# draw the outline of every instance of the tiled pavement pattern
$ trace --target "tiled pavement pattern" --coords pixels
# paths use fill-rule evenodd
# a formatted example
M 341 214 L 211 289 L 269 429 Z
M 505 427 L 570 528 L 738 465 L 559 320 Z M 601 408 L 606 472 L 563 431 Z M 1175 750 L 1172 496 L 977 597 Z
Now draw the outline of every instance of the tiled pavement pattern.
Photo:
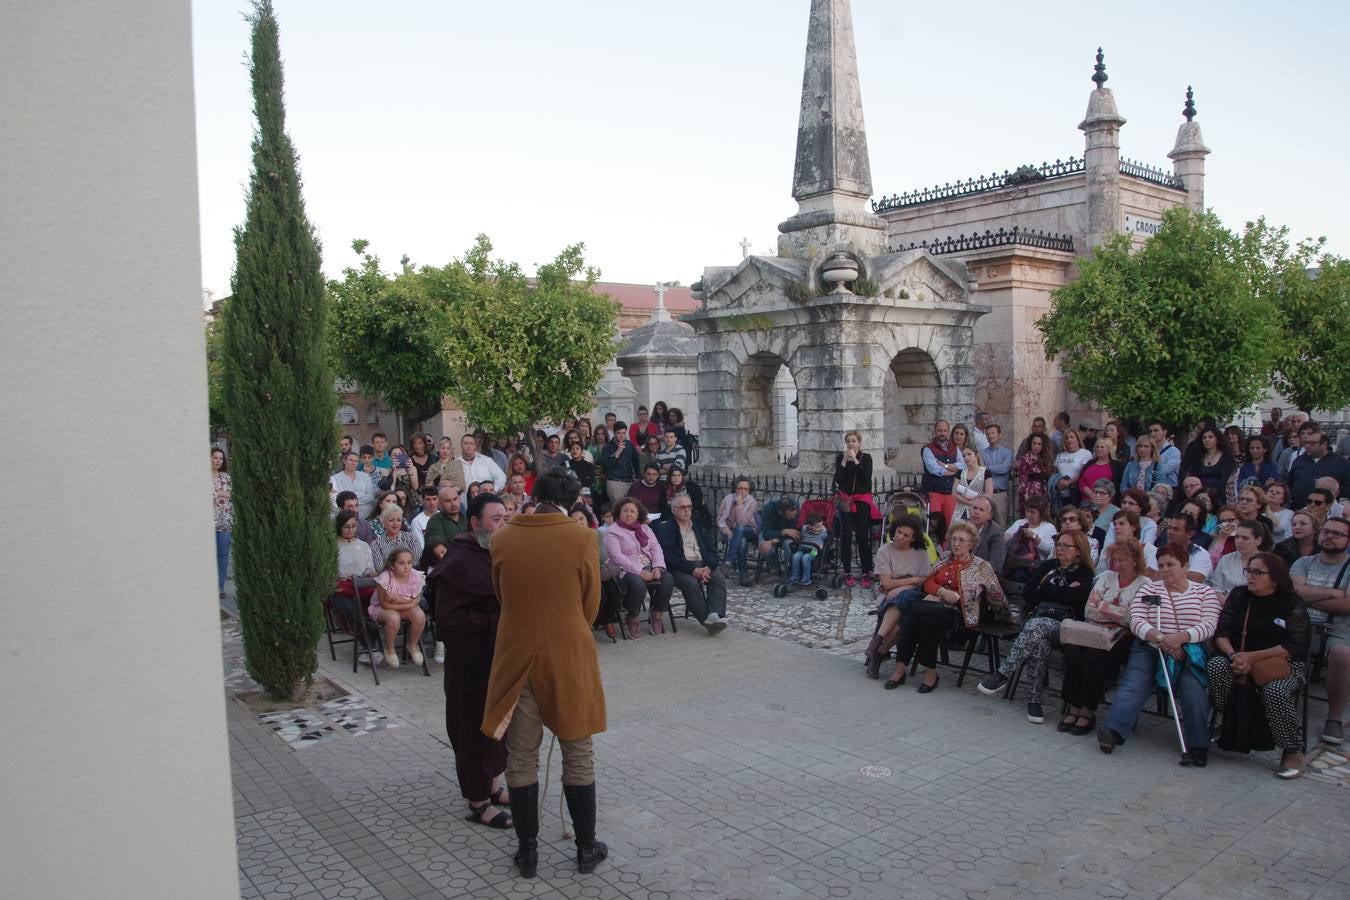
M 790 631 L 788 642 L 734 627 L 712 640 L 691 622 L 678 633 L 615 644 L 599 638 L 611 727 L 596 739 L 601 837 L 611 844 L 611 857 L 593 876 L 576 876 L 559 817 L 559 759 L 554 756 L 542 821 L 540 878 L 528 882 L 511 877 L 512 835 L 465 823 L 443 728 L 439 671 L 429 679 L 409 667 L 385 673 L 378 689 L 365 666 L 353 677 L 348 656 L 333 665 L 322 648 L 323 673 L 366 698 L 400 728 L 345 734 L 300 751 L 292 750 L 237 704 L 229 704 L 243 897 L 582 897 L 607 898 L 908 897 L 1347 897 L 1350 889 L 1350 790 L 1309 778 L 1287 784 L 1272 777 L 1270 756 L 1218 756 L 1205 771 L 1178 768 L 1169 723 L 1147 716 L 1138 735 L 1108 758 L 1092 742 L 1026 723 L 1020 706 L 955 689 L 949 672 L 936 693 L 919 697 L 910 685 L 891 693 L 862 677 L 854 642 L 826 654 L 799 644 L 834 641 L 843 601 L 783 601 L 761 600 L 737 588 L 732 616 L 753 629 Z M 790 629 L 793 606 L 815 605 Z M 869 765 L 892 770 L 882 778 L 859 773 Z

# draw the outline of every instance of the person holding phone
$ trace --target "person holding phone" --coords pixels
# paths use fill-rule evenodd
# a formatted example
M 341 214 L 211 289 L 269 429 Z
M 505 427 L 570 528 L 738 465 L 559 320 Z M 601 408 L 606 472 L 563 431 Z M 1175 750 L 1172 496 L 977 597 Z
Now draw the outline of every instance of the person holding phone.
M 420 486 L 420 478 L 418 470 L 414 464 L 406 448 L 401 445 L 396 445 L 392 450 L 390 456 L 391 467 L 390 474 L 391 479 L 390 490 L 403 489 L 409 497 L 415 495 Z

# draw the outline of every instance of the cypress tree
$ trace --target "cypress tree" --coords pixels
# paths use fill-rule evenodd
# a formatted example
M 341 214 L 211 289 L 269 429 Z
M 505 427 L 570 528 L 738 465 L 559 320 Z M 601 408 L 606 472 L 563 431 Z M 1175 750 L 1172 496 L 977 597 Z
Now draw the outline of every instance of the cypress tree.
M 257 127 L 252 145 L 253 167 L 248 188 L 245 223 L 235 230 L 236 260 L 231 296 L 224 309 L 224 411 L 232 449 L 235 572 L 247 670 L 274 698 L 298 697 L 316 669 L 316 645 L 323 626 L 322 601 L 334 583 L 336 545 L 329 512 L 328 465 L 336 441 L 335 394 L 325 352 L 326 302 L 318 242 L 305 214 L 295 151 L 285 130 L 282 69 L 277 24 L 270 0 L 257 0 L 249 20 L 252 27 L 250 68 Z

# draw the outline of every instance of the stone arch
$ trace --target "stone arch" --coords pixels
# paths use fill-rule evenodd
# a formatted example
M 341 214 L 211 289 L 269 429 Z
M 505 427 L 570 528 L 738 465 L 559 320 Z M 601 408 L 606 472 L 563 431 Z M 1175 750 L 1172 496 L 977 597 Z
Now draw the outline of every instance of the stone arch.
M 925 350 L 910 346 L 891 358 L 882 390 L 885 458 L 887 464 L 901 472 L 919 471 L 919 450 L 930 437 L 933 422 L 941 416 L 943 383 L 934 358 Z
M 770 351 L 759 351 L 750 354 L 740 363 L 736 386 L 737 408 L 735 447 L 740 457 L 746 460 L 750 471 L 780 468 L 780 458 L 796 455 L 798 444 L 796 408 L 797 390 L 795 375 L 782 356 Z

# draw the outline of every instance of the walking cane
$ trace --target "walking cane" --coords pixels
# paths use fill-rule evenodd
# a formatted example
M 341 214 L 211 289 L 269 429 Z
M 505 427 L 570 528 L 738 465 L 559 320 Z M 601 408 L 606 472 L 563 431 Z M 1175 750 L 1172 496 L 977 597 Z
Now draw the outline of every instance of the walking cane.
M 1189 755 L 1184 736 L 1181 707 L 1177 700 L 1171 679 L 1167 661 L 1167 656 L 1160 643 L 1156 648 L 1159 654 L 1166 689 L 1171 701 L 1177 733 L 1184 760 Z M 1145 603 L 1155 607 L 1156 617 L 1155 626 L 1161 635 L 1161 612 L 1162 598 L 1156 595 L 1149 595 L 1142 598 Z

